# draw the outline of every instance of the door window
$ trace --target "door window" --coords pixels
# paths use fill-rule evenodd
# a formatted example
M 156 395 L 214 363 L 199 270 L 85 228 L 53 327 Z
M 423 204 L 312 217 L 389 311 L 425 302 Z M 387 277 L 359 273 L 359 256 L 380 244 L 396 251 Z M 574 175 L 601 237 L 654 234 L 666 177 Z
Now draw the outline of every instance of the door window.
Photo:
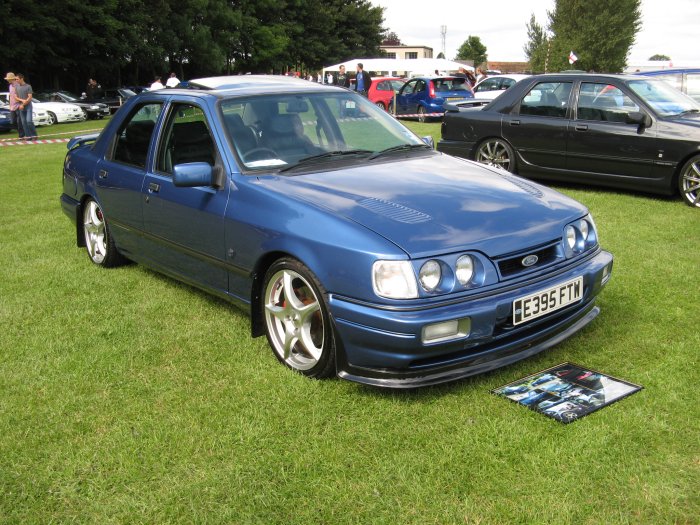
M 159 103 L 150 103 L 140 107 L 122 124 L 117 133 L 112 156 L 112 160 L 145 169 L 151 138 L 163 106 Z
M 611 122 L 625 122 L 629 113 L 639 111 L 639 107 L 621 90 L 615 86 L 602 83 L 591 83 L 583 82 L 580 88 L 577 107 L 577 119 L 582 120 L 602 121 Z
M 536 84 L 522 99 L 520 105 L 520 115 L 529 115 L 553 117 L 565 118 L 567 112 L 569 101 L 569 95 L 571 91 L 571 82 L 545 82 Z
M 500 79 L 494 78 L 488 78 L 483 81 L 475 88 L 475 92 L 491 91 L 499 89 L 499 85 Z
M 700 73 L 688 73 L 686 77 L 686 86 L 687 94 L 693 98 L 697 101 L 700 101 Z
M 206 118 L 202 109 L 196 106 L 188 104 L 174 104 L 171 109 L 160 146 L 156 166 L 157 171 L 169 174 L 173 174 L 173 165 L 195 162 L 205 162 L 212 166 L 215 164 L 216 152 L 209 130 Z

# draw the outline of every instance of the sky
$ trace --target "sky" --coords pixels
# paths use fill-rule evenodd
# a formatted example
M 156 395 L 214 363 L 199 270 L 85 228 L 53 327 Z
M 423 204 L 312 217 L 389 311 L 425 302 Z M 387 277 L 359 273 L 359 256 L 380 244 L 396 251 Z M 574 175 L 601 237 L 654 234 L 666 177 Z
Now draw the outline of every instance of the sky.
M 476 2 L 453 0 L 370 0 L 373 5 L 384 7 L 385 28 L 396 33 L 404 45 L 424 45 L 432 48 L 436 57 L 442 50 L 441 25 L 447 26 L 445 45 L 445 56 L 449 59 L 454 58 L 458 49 L 469 35 L 479 36 L 486 48 L 489 61 L 527 61 L 522 48 L 527 41 L 527 25 L 533 12 L 539 25 L 546 26 L 548 21 L 547 12 L 554 9 L 554 0 L 493 0 Z M 630 52 L 627 65 L 646 61 L 653 54 L 664 54 L 671 57 L 674 64 L 687 63 L 700 64 L 700 0 L 641 0 L 642 27 Z

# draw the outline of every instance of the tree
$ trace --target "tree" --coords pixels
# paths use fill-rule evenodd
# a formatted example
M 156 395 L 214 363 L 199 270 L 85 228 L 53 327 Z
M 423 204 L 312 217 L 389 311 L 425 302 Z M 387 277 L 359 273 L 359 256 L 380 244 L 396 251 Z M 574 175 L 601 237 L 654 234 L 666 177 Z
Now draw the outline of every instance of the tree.
M 533 12 L 531 16 L 529 24 L 526 24 L 528 39 L 527 44 L 523 46 L 523 50 L 530 64 L 530 69 L 534 72 L 541 72 L 545 71 L 545 66 L 548 42 L 546 31 L 536 20 Z
M 396 33 L 392 31 L 388 33 L 385 39 L 383 40 L 382 45 L 387 46 L 398 46 L 402 45 L 402 43 L 400 39 Z
M 549 52 L 549 70 L 554 71 L 570 68 L 568 57 L 572 50 L 577 56 L 576 69 L 591 70 L 603 72 L 618 72 L 624 69 L 629 51 L 641 26 L 641 0 L 618 0 L 614 2 L 607 0 L 555 0 L 555 10 L 548 12 L 549 20 L 549 30 L 553 35 Z
M 469 60 L 473 61 L 474 67 L 487 62 L 487 49 L 478 36 L 469 35 L 468 38 L 460 47 L 457 54 L 456 59 L 461 60 Z
M 655 54 L 648 58 L 649 61 L 668 61 L 673 60 L 668 56 L 664 54 Z

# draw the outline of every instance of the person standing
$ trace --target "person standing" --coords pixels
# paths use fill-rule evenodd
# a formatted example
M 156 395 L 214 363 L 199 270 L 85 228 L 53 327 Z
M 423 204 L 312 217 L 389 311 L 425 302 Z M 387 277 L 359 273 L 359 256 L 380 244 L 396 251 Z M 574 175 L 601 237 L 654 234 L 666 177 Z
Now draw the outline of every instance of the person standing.
M 363 64 L 358 62 L 357 66 L 356 81 L 356 91 L 363 96 L 367 97 L 372 82 L 370 77 L 368 73 L 363 70 Z
M 161 81 L 161 77 L 159 76 L 155 76 L 154 82 L 151 84 L 149 90 L 153 91 L 154 90 L 162 89 L 165 87 L 164 86 Z
M 23 74 L 19 73 L 17 74 L 18 84 L 16 87 L 16 97 L 20 104 L 19 107 L 19 112 L 20 120 L 24 130 L 24 138 L 28 140 L 32 140 L 37 138 L 37 133 L 33 121 L 33 109 L 32 105 L 33 93 L 32 86 L 26 82 Z
M 5 79 L 8 83 L 10 117 L 12 126 L 17 128 L 19 138 L 24 138 L 24 132 L 19 115 L 19 109 L 20 103 L 17 98 L 16 92 L 16 88 L 18 84 L 16 76 L 12 72 L 8 72 L 5 77 Z
M 339 68 L 339 72 L 335 80 L 335 84 L 341 87 L 350 88 L 350 79 L 346 72 L 346 67 L 342 64 Z
M 170 76 L 166 82 L 166 87 L 169 88 L 173 88 L 177 87 L 180 82 L 175 73 L 176 72 L 172 72 L 171 71 Z
M 476 81 L 477 83 L 486 78 L 487 78 L 487 74 L 480 68 L 477 68 L 476 73 L 477 73 L 476 77 Z
M 101 85 L 97 83 L 97 81 L 91 78 L 90 78 L 87 84 L 85 93 L 87 101 L 92 101 L 98 98 L 101 89 Z

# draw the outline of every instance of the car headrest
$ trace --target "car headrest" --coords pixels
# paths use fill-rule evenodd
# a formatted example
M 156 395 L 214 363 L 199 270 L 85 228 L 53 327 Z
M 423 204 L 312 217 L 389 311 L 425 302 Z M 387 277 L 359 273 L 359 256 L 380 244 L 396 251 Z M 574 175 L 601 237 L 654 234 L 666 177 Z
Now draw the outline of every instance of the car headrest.
M 281 114 L 274 117 L 270 124 L 270 130 L 277 135 L 298 134 L 301 130 L 303 133 L 303 126 L 300 117 L 294 113 L 289 114 Z
M 294 100 L 287 103 L 286 110 L 287 113 L 304 113 L 309 111 L 309 107 L 307 102 L 303 100 Z

